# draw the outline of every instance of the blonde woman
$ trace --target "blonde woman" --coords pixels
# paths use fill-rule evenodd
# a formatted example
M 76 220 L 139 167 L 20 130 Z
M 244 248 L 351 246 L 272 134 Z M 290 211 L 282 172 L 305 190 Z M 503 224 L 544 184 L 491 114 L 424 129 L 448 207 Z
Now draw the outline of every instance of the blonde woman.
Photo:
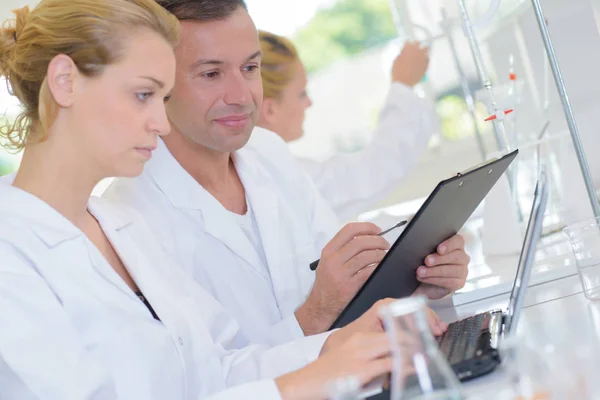
M 414 168 L 427 147 L 428 140 L 437 129 L 437 123 L 433 107 L 429 102 L 416 96 L 411 88 L 419 82 L 426 72 L 429 62 L 428 49 L 419 47 L 418 43 L 407 43 L 394 62 L 392 70 L 392 83 L 371 143 L 360 152 L 351 154 L 338 154 L 323 162 L 306 159 L 299 159 L 302 165 L 312 178 L 320 192 L 341 220 L 347 220 L 375 205 L 389 195 Z M 293 43 L 286 38 L 260 30 L 259 35 L 263 57 L 261 68 L 264 96 L 258 126 L 277 132 L 287 143 L 302 137 L 305 112 L 312 104 L 306 90 L 307 82 L 306 72 Z
M 381 331 L 375 308 L 354 324 L 333 333 L 315 336 L 270 349 L 255 346 L 232 350 L 238 329 L 225 310 L 165 255 L 136 212 L 89 195 L 99 180 L 111 176 L 131 177 L 139 175 L 157 145 L 158 138 L 170 130 L 164 107 L 174 83 L 175 63 L 173 49 L 178 42 L 178 21 L 152 0 L 43 0 L 30 14 L 27 8 L 16 11 L 17 19 L 0 30 L 0 71 L 24 107 L 15 124 L 1 128 L 0 137 L 8 148 L 24 151 L 22 162 L 13 183 L 0 185 L 0 397 L 4 399 L 34 400 L 102 399 L 187 400 L 208 397 L 228 399 L 321 399 L 327 381 L 354 374 L 365 384 L 391 369 L 389 345 L 382 332 L 355 334 L 356 331 Z

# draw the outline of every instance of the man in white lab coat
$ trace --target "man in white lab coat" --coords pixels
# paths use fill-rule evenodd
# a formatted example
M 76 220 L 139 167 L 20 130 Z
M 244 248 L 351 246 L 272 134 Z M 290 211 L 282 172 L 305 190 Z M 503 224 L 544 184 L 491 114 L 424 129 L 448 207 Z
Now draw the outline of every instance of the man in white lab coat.
M 261 53 L 256 29 L 242 0 L 165 0 L 159 2 L 180 19 L 182 26 L 182 40 L 176 52 L 177 65 L 176 84 L 166 109 L 172 126 L 171 134 L 164 138 L 140 177 L 135 179 L 117 179 L 105 192 L 106 197 L 125 203 L 142 213 L 167 252 L 225 307 L 230 310 L 240 324 L 245 337 L 242 341 L 275 345 L 303 336 L 325 331 L 370 275 L 389 247 L 388 243 L 378 235 L 380 228 L 368 223 L 350 224 L 338 232 L 339 222 L 280 138 L 271 132 L 254 128 L 262 99 L 262 83 L 259 69 Z M 464 242 L 457 236 L 440 245 L 438 254 L 430 256 L 418 270 L 418 279 L 423 283 L 418 291 L 432 298 L 440 298 L 464 285 L 469 258 L 464 251 Z M 320 256 L 321 260 L 316 273 L 309 270 L 309 264 Z

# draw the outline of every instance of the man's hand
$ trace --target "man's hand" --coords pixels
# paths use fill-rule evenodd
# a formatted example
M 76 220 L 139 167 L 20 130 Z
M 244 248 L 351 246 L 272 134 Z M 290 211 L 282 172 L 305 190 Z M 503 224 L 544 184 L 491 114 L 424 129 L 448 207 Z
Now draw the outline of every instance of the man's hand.
M 407 42 L 400 53 L 395 60 L 392 67 L 392 82 L 398 82 L 406 85 L 412 87 L 421 81 L 427 70 L 429 63 L 429 52 L 428 48 L 421 48 L 418 42 Z
M 345 226 L 323 249 L 320 261 L 316 273 L 315 283 L 306 301 L 295 313 L 297 319 L 305 334 L 309 335 L 323 332 L 327 330 L 345 307 L 370 276 L 378 264 L 382 260 L 390 246 L 386 240 L 377 234 L 382 230 L 372 223 L 352 223 Z
M 440 299 L 464 286 L 468 273 L 468 265 L 471 258 L 465 253 L 465 242 L 461 235 L 456 235 L 439 245 L 437 249 L 437 253 L 426 257 L 424 266 L 420 266 L 417 270 L 417 279 L 422 283 L 414 294 L 423 294 L 432 299 Z
M 380 311 L 391 304 L 397 299 L 385 299 L 379 301 L 359 318 L 353 322 L 335 332 L 330 335 L 323 348 L 322 354 L 330 349 L 339 347 L 343 343 L 355 334 L 364 333 L 375 333 L 384 331 L 383 323 L 380 316 Z M 425 310 L 430 328 L 434 336 L 441 336 L 447 329 L 447 324 L 441 321 L 436 313 L 428 307 Z

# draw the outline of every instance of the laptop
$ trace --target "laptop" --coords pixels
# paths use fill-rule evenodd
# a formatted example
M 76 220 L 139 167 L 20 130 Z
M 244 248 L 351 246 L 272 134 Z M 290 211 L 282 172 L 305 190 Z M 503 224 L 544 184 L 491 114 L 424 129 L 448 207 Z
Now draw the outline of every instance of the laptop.
M 501 363 L 498 350 L 501 339 L 515 334 L 516 328 L 523 305 L 530 276 L 534 263 L 536 248 L 540 238 L 543 224 L 544 214 L 548 199 L 548 188 L 546 172 L 542 169 L 536 186 L 534 199 L 515 278 L 512 289 L 508 306 L 505 311 L 496 310 L 483 313 L 450 324 L 446 333 L 437 339 L 441 351 L 446 357 L 460 381 L 466 381 L 491 372 Z

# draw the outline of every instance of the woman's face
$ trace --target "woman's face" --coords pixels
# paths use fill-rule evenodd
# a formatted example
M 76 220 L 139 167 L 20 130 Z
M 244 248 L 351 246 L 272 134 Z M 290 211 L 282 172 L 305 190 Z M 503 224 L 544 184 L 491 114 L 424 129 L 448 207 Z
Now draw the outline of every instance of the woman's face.
M 144 29 L 136 32 L 127 39 L 123 51 L 124 56 L 115 63 L 106 67 L 100 75 L 92 78 L 80 77 L 75 84 L 74 100 L 69 111 L 72 116 L 71 122 L 73 134 L 71 138 L 80 154 L 98 174 L 109 177 L 133 177 L 141 174 L 144 164 L 151 158 L 152 152 L 156 147 L 158 136 L 167 134 L 170 130 L 170 125 L 166 115 L 165 102 L 169 95 L 174 83 L 175 69 L 175 59 L 172 47 L 159 35 L 149 30 Z
M 263 125 L 277 133 L 287 142 L 299 139 L 303 134 L 303 125 L 305 117 L 305 111 L 312 105 L 311 101 L 306 92 L 307 80 L 307 75 L 303 65 L 300 61 L 296 61 L 293 67 L 294 73 L 294 77 L 282 92 L 280 98 L 276 99 L 265 99 L 266 104 L 262 107 L 268 107 L 268 117 L 263 116 L 263 120 L 270 119 L 267 123 Z

